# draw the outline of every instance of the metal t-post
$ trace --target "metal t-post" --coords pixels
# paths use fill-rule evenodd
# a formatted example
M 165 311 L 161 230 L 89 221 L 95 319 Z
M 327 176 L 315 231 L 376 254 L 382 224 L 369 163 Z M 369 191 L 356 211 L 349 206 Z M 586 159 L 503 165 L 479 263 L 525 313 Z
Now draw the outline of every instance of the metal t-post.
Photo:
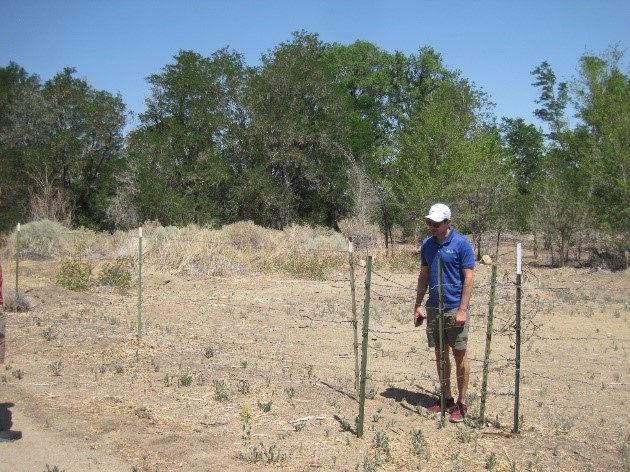
M 360 384 L 359 405 L 359 411 L 357 427 L 357 437 L 363 437 L 364 420 L 365 398 L 367 371 L 367 362 L 369 331 L 369 318 L 370 296 L 372 256 L 368 256 L 367 261 L 367 268 L 365 284 L 365 290 L 364 309 L 362 333 L 362 345 L 361 376 Z
M 18 223 L 17 226 L 16 238 L 15 259 L 16 263 L 15 282 L 15 294 L 14 313 L 17 313 L 19 305 L 19 261 L 20 239 L 20 223 Z
M 444 308 L 443 297 L 442 274 L 442 258 L 438 256 L 438 317 L 439 339 L 440 367 L 440 407 L 442 422 L 445 420 L 445 410 L 446 406 L 445 399 L 445 356 L 444 333 Z
M 520 384 L 521 356 L 521 300 L 522 296 L 521 289 L 521 243 L 518 243 L 517 248 L 517 263 L 516 286 L 516 306 L 515 341 L 516 345 L 515 362 L 515 392 L 514 415 L 514 424 L 513 433 L 519 433 L 519 418 Z
M 351 291 L 352 320 L 354 335 L 354 346 L 353 344 L 355 361 L 355 390 L 358 399 L 360 392 L 360 379 L 358 355 L 358 326 L 356 304 L 355 282 L 353 248 L 352 238 L 349 238 L 348 246 L 349 250 L 350 281 Z
M 139 341 L 142 336 L 142 256 L 143 242 L 142 231 L 142 227 L 139 227 L 139 243 L 138 266 L 138 329 L 138 333 L 137 335 Z
M 490 290 L 490 297 L 488 311 L 488 316 L 486 332 L 486 343 L 483 367 L 483 373 L 481 391 L 480 409 L 479 420 L 480 425 L 485 424 L 485 410 L 487 394 L 487 385 L 488 381 L 490 360 L 494 312 L 497 270 L 497 266 L 493 264 L 492 266 Z

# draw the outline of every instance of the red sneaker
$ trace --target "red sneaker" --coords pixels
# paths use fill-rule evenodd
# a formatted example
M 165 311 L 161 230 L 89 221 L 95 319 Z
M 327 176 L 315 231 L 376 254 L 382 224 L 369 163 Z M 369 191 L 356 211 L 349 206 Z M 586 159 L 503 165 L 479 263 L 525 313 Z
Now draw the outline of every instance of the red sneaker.
M 456 402 L 455 407 L 450 411 L 450 415 L 449 422 L 456 423 L 463 422 L 465 417 L 467 413 L 467 406 L 460 402 Z
M 426 409 L 430 413 L 440 413 L 441 409 L 441 399 L 438 398 L 431 406 Z M 456 406 L 455 402 L 453 398 L 450 398 L 445 400 L 445 406 L 447 411 L 449 412 Z

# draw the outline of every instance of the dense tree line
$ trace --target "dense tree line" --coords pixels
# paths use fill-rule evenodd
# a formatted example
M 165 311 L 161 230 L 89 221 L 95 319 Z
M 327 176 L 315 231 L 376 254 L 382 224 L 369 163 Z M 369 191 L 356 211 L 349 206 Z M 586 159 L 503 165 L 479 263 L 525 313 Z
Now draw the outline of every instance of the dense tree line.
M 128 115 L 122 97 L 94 89 L 70 67 L 44 82 L 13 62 L 0 70 L 0 231 L 10 230 L 16 223 L 49 217 L 70 225 L 106 230 L 131 228 L 151 219 L 166 225 L 220 225 L 246 219 L 275 229 L 298 223 L 334 227 L 348 217 L 379 225 L 389 243 L 395 226 L 416 238 L 428 205 L 437 200 L 449 203 L 457 214 L 458 226 L 472 235 L 480 252 L 482 234 L 512 230 L 533 232 L 562 264 L 580 241 L 602 236 L 617 243 L 616 252 L 628 250 L 630 229 L 630 76 L 621 69 L 623 54 L 614 47 L 600 56 L 586 55 L 579 59 L 578 77 L 571 83 L 558 83 L 551 65 L 544 61 L 532 72 L 533 84 L 540 92 L 535 114 L 545 125 L 545 131 L 519 117 L 495 117 L 489 97 L 459 72 L 446 68 L 438 51 L 423 47 L 415 54 L 389 53 L 364 40 L 348 45 L 323 43 L 316 34 L 301 32 L 262 55 L 259 67 L 248 66 L 240 53 L 225 48 L 205 57 L 193 51 L 180 51 L 171 62 L 147 78 L 151 92 L 137 127 L 123 135 Z

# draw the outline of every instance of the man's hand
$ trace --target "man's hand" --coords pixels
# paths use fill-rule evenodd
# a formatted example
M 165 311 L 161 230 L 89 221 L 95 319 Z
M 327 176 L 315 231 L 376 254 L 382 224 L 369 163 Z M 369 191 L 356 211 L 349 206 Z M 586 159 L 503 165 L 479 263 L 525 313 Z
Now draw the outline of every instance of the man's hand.
M 467 318 L 467 311 L 468 310 L 459 308 L 456 314 L 454 321 L 454 326 L 459 327 L 460 327 L 464 326 Z
M 426 318 L 426 314 L 421 306 L 418 306 L 415 308 L 413 320 L 414 318 L 414 326 L 418 326 L 422 325 L 425 318 Z

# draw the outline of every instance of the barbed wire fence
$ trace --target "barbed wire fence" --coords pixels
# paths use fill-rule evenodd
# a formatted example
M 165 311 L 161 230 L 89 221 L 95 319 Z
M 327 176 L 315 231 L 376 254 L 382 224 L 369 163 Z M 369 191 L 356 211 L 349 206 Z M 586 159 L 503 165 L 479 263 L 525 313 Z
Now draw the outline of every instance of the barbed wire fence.
M 503 347 L 496 349 L 493 345 L 488 363 L 492 379 L 486 392 L 478 391 L 479 398 L 485 394 L 499 398 L 516 399 L 513 406 L 504 401 L 500 409 L 514 414 L 513 432 L 519 432 L 519 423 L 523 423 L 523 415 L 518 415 L 518 407 L 522 402 L 540 408 L 548 404 L 560 410 L 592 410 L 597 395 L 603 391 L 614 396 L 628 396 L 627 365 L 624 359 L 627 355 L 628 339 L 619 332 L 604 331 L 595 326 L 588 335 L 570 334 L 574 331 L 570 325 L 564 334 L 550 335 L 543 329 L 546 319 L 579 305 L 580 316 L 596 320 L 606 316 L 627 323 L 630 304 L 628 294 L 613 287 L 603 288 L 553 285 L 554 281 L 542 280 L 535 266 L 524 265 L 522 291 L 519 295 L 515 273 L 506 269 L 494 288 L 496 292 L 494 305 L 495 325 L 491 330 L 493 342 Z M 492 282 L 477 275 L 473 292 L 469 346 L 472 384 L 478 389 L 485 362 L 482 351 Z M 397 282 L 391 275 L 375 272 L 372 293 L 376 300 L 376 311 L 380 300 L 391 307 L 401 306 L 410 314 L 415 298 L 415 286 L 406 286 Z M 573 352 L 562 359 L 570 365 L 557 365 L 554 358 L 541 359 L 547 352 L 555 349 Z M 614 357 L 618 350 L 619 370 L 613 371 L 611 379 L 603 376 L 612 369 L 604 359 Z M 518 397 L 517 384 L 507 373 L 526 379 L 524 387 L 525 395 Z M 383 332 L 374 328 L 374 334 L 384 341 L 386 333 L 389 337 L 403 334 L 405 330 Z M 521 305 L 521 340 L 517 335 L 517 304 Z M 569 390 L 571 394 L 552 397 L 547 393 L 554 389 Z M 522 345 L 526 349 L 521 366 L 516 354 Z M 555 425 L 562 433 L 571 427 L 568 419 L 565 424 Z M 505 426 L 506 420 L 499 421 L 497 413 L 497 420 L 488 422 L 497 426 Z M 414 349 L 413 345 L 405 345 L 399 337 L 394 344 Z M 387 355 L 394 356 L 404 355 L 404 351 L 398 351 Z M 378 372 L 378 368 L 373 365 L 372 372 Z M 472 404 L 477 398 L 468 398 Z M 426 379 L 432 372 L 425 372 Z M 611 348 L 614 353 L 606 355 Z M 583 401 L 575 401 L 575 396 Z
M 622 361 L 627 354 L 628 339 L 623 332 L 599 328 L 596 324 L 585 334 L 570 327 L 565 331 L 557 333 L 544 329 L 546 319 L 553 318 L 558 312 L 576 309 L 586 320 L 599 320 L 603 315 L 612 319 L 612 324 L 626 320 L 630 309 L 630 294 L 615 287 L 595 287 L 569 280 L 544 280 L 536 264 L 524 264 L 522 268 L 521 293 L 517 296 L 517 274 L 512 263 L 499 266 L 496 283 L 492 281 L 489 270 L 482 266 L 477 267 L 470 316 L 470 341 L 471 383 L 470 404 L 477 403 L 479 397 L 486 395 L 494 400 L 490 408 L 496 418 L 487 422 L 500 428 L 510 422 L 505 419 L 517 413 L 519 402 L 528 408 L 553 407 L 564 411 L 584 409 L 583 403 L 573 401 L 574 397 L 592 398 L 602 391 L 612 395 L 628 396 L 627 362 Z M 369 308 L 370 326 L 367 330 L 369 363 L 364 381 L 368 397 L 374 393 L 368 384 L 388 386 L 382 394 L 411 403 L 421 401 L 427 396 L 436 392 L 435 365 L 424 361 L 417 365 L 419 357 L 432 360 L 430 350 L 420 353 L 424 340 L 421 331 L 413 327 L 412 318 L 416 289 L 414 276 L 381 270 L 378 266 L 370 273 L 369 292 L 371 303 Z M 367 264 L 357 264 L 356 273 L 337 273 L 336 277 L 326 279 L 330 286 L 347 294 L 348 303 L 338 309 L 341 314 L 320 313 L 309 318 L 316 323 L 341 323 L 359 329 L 352 306 L 365 302 Z M 125 242 L 118 241 L 117 245 L 128 249 L 122 256 L 131 255 L 133 268 L 137 275 L 138 338 L 142 337 L 143 284 L 142 268 L 147 239 L 140 230 L 137 235 L 128 235 Z M 207 244 L 209 252 L 226 243 L 221 241 L 198 240 L 194 238 L 160 241 L 166 259 L 169 247 L 183 248 L 188 244 Z M 485 359 L 483 352 L 491 294 L 494 291 L 492 310 L 494 322 L 491 330 L 493 342 L 490 359 Z M 555 366 L 554 350 L 574 351 L 574 360 L 579 366 Z M 19 295 L 19 262 L 30 256 L 21 252 L 18 226 L 15 256 L 15 294 Z M 316 249 L 303 252 L 349 259 L 347 251 Z M 190 270 L 201 263 L 198 254 L 189 254 L 177 270 Z M 525 393 L 514 403 L 517 393 L 513 375 L 516 370 L 521 378 L 526 379 L 522 388 Z M 382 370 L 379 359 L 402 360 L 398 369 Z M 501 255 L 502 261 L 517 260 L 516 248 Z M 485 366 L 491 378 L 487 384 L 487 391 L 480 391 Z M 517 302 L 521 310 L 520 342 L 517 346 Z M 610 359 L 619 356 L 621 368 L 611 371 Z M 516 349 L 524 348 L 522 365 L 517 365 Z M 221 264 L 232 267 L 237 272 L 238 261 L 222 260 Z M 260 310 L 260 306 L 241 303 L 233 306 Z M 515 433 L 523 419 L 518 414 L 513 423 Z M 554 396 L 548 392 L 553 389 L 560 389 L 564 395 Z M 561 430 L 570 427 L 569 423 L 554 425 Z M 351 292 L 358 294 L 358 300 L 351 300 Z M 355 334 L 354 347 L 358 348 Z M 419 391 L 425 396 L 413 394 Z

